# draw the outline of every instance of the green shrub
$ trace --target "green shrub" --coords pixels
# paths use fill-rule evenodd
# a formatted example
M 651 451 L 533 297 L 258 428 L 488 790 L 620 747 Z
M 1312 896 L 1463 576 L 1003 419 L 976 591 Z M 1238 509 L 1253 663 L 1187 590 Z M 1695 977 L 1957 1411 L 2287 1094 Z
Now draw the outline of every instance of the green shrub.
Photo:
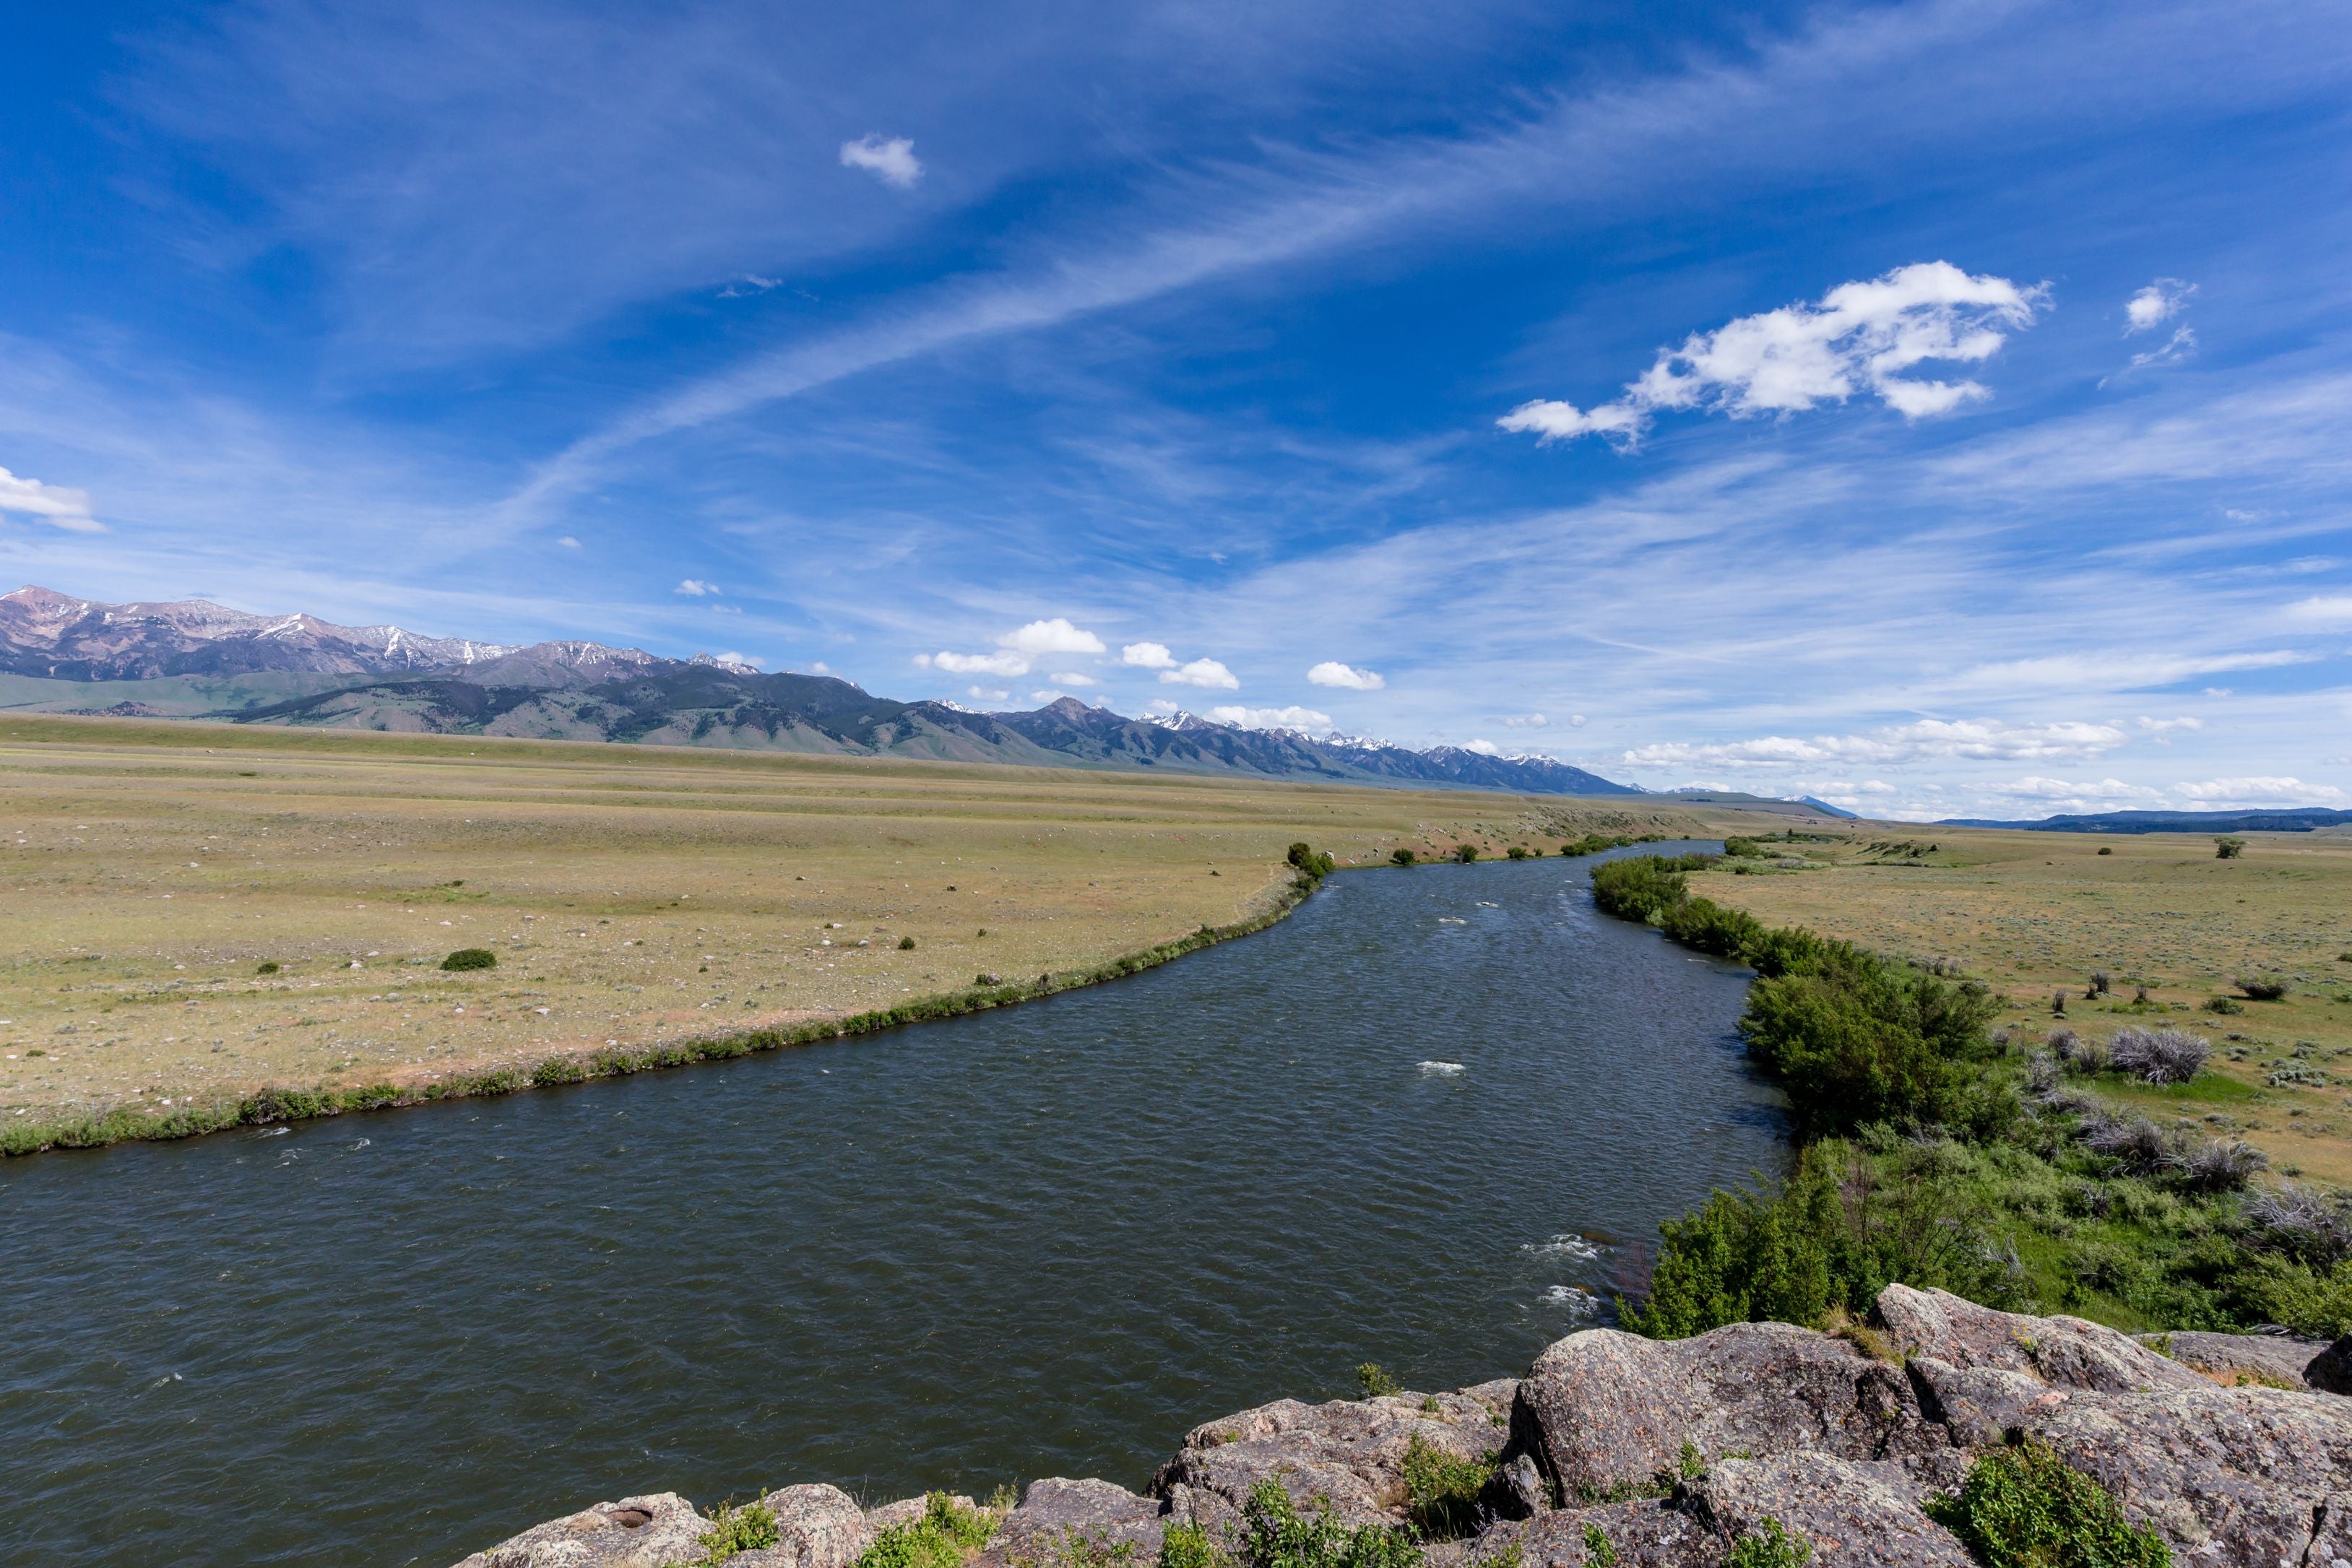
M 2241 838 L 2224 836 L 2216 839 L 2217 852 L 2216 859 L 2240 858 L 2247 846 L 2246 841 Z
M 1331 873 L 1336 867 L 1336 861 L 1330 854 L 1313 851 L 1307 843 L 1300 841 L 1290 845 L 1287 853 L 1288 863 L 1309 880 L 1318 880 Z
M 2115 1498 L 2095 1481 L 2067 1466 L 2044 1445 L 2032 1441 L 1986 1455 L 1973 1465 L 1957 1496 L 1932 1499 L 1925 1505 L 1929 1515 L 1953 1531 L 1986 1568 L 2170 1568 L 2170 1551 L 2154 1530 L 2129 1525 Z
M 2277 977 L 2241 978 L 2237 983 L 2239 988 L 2247 998 L 2256 1000 L 2273 1001 L 2283 999 L 2291 991 L 2291 985 L 2286 979 Z
M 1583 1526 L 1582 1539 L 1588 1568 L 1615 1568 L 1620 1560 L 1613 1545 L 1604 1531 L 1598 1525 L 1588 1523 Z
M 1521 861 L 1528 858 L 1528 851 L 1522 846 L 1511 846 L 1507 852 L 1507 859 L 1514 861 Z
M 498 963 L 497 955 L 488 949 L 475 947 L 456 950 L 446 956 L 438 967 L 445 971 L 466 971 L 485 970 L 496 967 Z
M 1767 1516 L 1759 1530 L 1746 1533 L 1733 1542 L 1725 1568 L 1798 1568 L 1811 1560 L 1812 1544 L 1800 1536 L 1790 1536 L 1778 1519 Z
M 900 951 L 910 951 L 915 949 L 917 945 L 915 939 L 910 936 L 901 937 L 898 946 Z
M 1391 1375 L 1380 1364 L 1366 1362 L 1355 1367 L 1355 1375 L 1363 1397 L 1369 1399 L 1397 1395 L 1402 1392 L 1401 1386 Z
M 2204 1010 L 2220 1015 L 2239 1015 L 2244 1012 L 2243 1005 L 2236 999 L 2223 996 L 2215 996 L 2208 998 L 2202 1005 Z
M 1253 1488 L 1244 1506 L 1239 1546 L 1242 1568 L 1423 1568 L 1423 1553 L 1408 1531 L 1370 1523 L 1350 1531 L 1337 1522 L 1328 1499 L 1317 1498 L 1311 1516 L 1302 1515 L 1278 1480 L 1265 1479 Z
M 264 961 L 257 967 L 256 973 L 264 976 L 276 974 L 280 972 L 281 966 L 276 961 Z
M 1400 867 L 1412 867 L 1416 863 L 1418 856 L 1413 850 L 1407 848 L 1400 848 L 1391 852 L 1391 859 L 1394 864 Z
M 710 1528 L 698 1538 L 705 1552 L 704 1564 L 722 1564 L 740 1552 L 778 1545 L 780 1539 L 780 1524 L 763 1492 L 759 1500 L 743 1505 L 722 1504 L 713 1511 Z
M 1452 858 L 1461 863 L 1471 863 L 1478 859 L 1478 850 L 1471 844 L 1458 844 L 1453 852 Z
M 1406 1487 L 1408 1516 L 1424 1539 L 1454 1539 L 1473 1533 L 1477 1521 L 1477 1498 L 1497 1468 L 1492 1461 L 1455 1454 L 1427 1442 L 1418 1431 L 1411 1435 L 1400 1471 Z
M 1229 1568 L 1225 1554 L 1215 1546 L 1205 1528 L 1196 1523 L 1170 1523 L 1163 1535 L 1158 1559 L 1159 1568 Z
M 857 1568 L 958 1568 L 988 1542 L 998 1526 L 999 1517 L 988 1511 L 971 1508 L 939 1491 L 927 1495 L 925 1512 L 917 1520 L 880 1530 L 857 1561 Z

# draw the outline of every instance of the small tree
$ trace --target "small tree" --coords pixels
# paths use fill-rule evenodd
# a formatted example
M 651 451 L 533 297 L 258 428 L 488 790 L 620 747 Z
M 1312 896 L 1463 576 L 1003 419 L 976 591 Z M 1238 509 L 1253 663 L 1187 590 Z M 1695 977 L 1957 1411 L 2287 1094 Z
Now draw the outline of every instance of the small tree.
M 1478 851 L 1474 845 L 1464 843 L 1456 846 L 1452 857 L 1459 863 L 1468 863 L 1475 862 L 1478 857 Z
M 2248 843 L 2243 838 L 2225 836 L 2215 839 L 2218 859 L 2228 859 L 2240 858 Z
M 1399 848 L 1392 851 L 1391 858 L 1393 863 L 1400 867 L 1412 867 L 1417 862 L 1417 854 L 1413 850 L 1407 848 Z

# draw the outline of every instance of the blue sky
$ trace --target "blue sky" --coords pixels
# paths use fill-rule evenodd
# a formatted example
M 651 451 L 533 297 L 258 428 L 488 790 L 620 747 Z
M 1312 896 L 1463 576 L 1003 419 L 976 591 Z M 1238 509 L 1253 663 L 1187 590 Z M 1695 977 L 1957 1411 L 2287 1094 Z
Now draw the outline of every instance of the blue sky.
M 15 8 L 0 70 L 0 575 L 98 599 L 186 597 L 514 642 L 577 636 L 841 674 L 880 694 L 1028 707 L 1043 694 L 1561 757 L 1624 780 L 1813 793 L 1882 816 L 2352 800 L 2352 26 L 2340 5 L 918 5 L 260 4 Z

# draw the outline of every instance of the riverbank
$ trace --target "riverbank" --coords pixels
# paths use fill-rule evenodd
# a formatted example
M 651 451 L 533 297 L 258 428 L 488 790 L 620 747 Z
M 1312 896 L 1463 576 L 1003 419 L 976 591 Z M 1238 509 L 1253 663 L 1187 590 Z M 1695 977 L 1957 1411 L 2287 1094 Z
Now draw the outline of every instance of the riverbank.
M 2223 860 L 2211 835 L 2020 832 L 1878 823 L 1852 825 L 1795 841 L 1772 841 L 1693 875 L 1692 891 L 1774 925 L 1801 925 L 1882 952 L 1947 962 L 1984 981 L 2008 1004 L 1994 1021 L 2013 1033 L 2042 1034 L 2059 1027 L 2104 1039 L 2123 1028 L 2171 1020 L 2209 1037 L 2215 1046 L 2207 1092 L 2153 1093 L 2112 1081 L 2101 1090 L 2120 1105 L 2168 1124 L 2184 1116 L 2262 1148 L 2283 1176 L 2352 1187 L 2352 835 L 2248 834 L 2242 853 Z M 2277 982 L 2284 994 L 2252 998 L 2239 981 Z M 2053 997 L 2063 993 L 2064 1017 L 2053 1015 Z
M 2135 1092 L 2182 1100 L 2216 1094 L 2210 1041 L 2158 1019 L 2105 1039 L 1990 1027 L 2005 999 L 1948 961 L 1894 957 L 1798 926 L 1775 926 L 1691 891 L 1691 879 L 1721 864 L 1713 855 L 1620 860 L 1595 872 L 1592 893 L 1601 910 L 1656 927 L 1678 944 L 1750 965 L 1757 973 L 1739 1027 L 1750 1058 L 1789 1093 L 1801 1140 L 1794 1173 L 1778 1192 L 1720 1191 L 1693 1213 L 1667 1223 L 1649 1294 L 1623 1320 L 1643 1333 L 1672 1339 L 1745 1319 L 1825 1325 L 1863 1310 L 1886 1282 L 1947 1288 L 2019 1311 L 2063 1310 L 2125 1327 L 2231 1331 L 2273 1323 L 2329 1339 L 2352 1332 L 2352 1213 L 2341 1195 L 2292 1182 L 2271 1188 L 2265 1156 L 2211 1117 L 2164 1124 L 2120 1102 Z
M 872 1018 L 959 1005 L 975 976 L 1094 975 L 1199 931 L 1246 924 L 1286 877 L 1286 845 L 1306 838 L 1348 864 L 1382 863 L 1399 848 L 1432 857 L 1468 841 L 1488 852 L 1597 831 L 1708 831 L 1703 814 L 1680 807 L 864 759 L 16 716 L 0 728 L 0 1148 L 102 1138 L 148 1125 L 200 1129 L 302 1107 L 352 1108 L 552 1081 L 622 1052 L 648 1064 L 697 1060 L 698 1041 L 819 1039 Z M 475 946 L 493 953 L 496 968 L 444 972 L 445 955 Z
M 978 985 L 834 1020 L 649 1045 L 613 1045 L 583 1054 L 570 1052 L 545 1057 L 534 1065 L 457 1072 L 436 1082 L 393 1082 L 310 1089 L 265 1089 L 233 1101 L 118 1107 L 100 1115 L 64 1121 L 0 1125 L 0 1157 L 99 1146 L 127 1141 L 163 1141 L 196 1136 L 246 1125 L 266 1125 L 572 1084 L 803 1046 L 992 1009 L 1129 977 L 1219 943 L 1255 934 L 1285 917 L 1311 894 L 1318 879 L 1298 876 L 1275 889 L 1270 909 L 1245 920 L 1210 928 L 1084 969 L 1043 973 L 1033 981 Z

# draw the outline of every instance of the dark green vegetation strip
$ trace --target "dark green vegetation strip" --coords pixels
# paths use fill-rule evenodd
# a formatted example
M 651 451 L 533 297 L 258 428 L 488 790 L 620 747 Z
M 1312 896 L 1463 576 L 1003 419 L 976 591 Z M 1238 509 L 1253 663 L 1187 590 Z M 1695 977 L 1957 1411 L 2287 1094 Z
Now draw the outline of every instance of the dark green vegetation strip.
M 1713 857 L 1645 855 L 1596 867 L 1592 892 L 1604 912 L 1656 926 L 1675 941 L 1756 968 L 1740 1030 L 1751 1057 L 1787 1091 L 1798 1128 L 1794 1171 L 1776 1191 L 1717 1191 L 1696 1211 L 1665 1223 L 1651 1290 L 1643 1303 L 1620 1306 L 1625 1326 L 1655 1337 L 1683 1337 L 1735 1321 L 1785 1321 L 1826 1329 L 1863 1315 L 1887 1282 L 1939 1288 L 2010 1311 L 2073 1312 L 2125 1327 L 2235 1331 L 2273 1322 L 2324 1339 L 2352 1332 L 2352 1213 L 2341 1195 L 2252 1186 L 2264 1161 L 2243 1144 L 2154 1122 L 2080 1092 L 2074 1084 L 2115 1076 L 2115 1063 L 2063 1031 L 2045 1046 L 1989 1034 L 2000 1002 L 1982 984 L 1792 928 L 1774 928 L 1688 892 L 1685 875 Z M 2200 1063 L 2200 1042 L 2162 1031 L 2139 1031 L 2140 1043 L 2181 1042 Z
M 1087 967 L 1040 974 L 1035 979 L 982 985 L 832 1020 L 696 1040 L 615 1047 L 549 1056 L 534 1065 L 484 1070 L 419 1086 L 383 1082 L 345 1087 L 267 1088 L 238 1099 L 185 1104 L 165 1113 L 145 1106 L 124 1106 L 99 1114 L 0 1127 L 0 1157 L 59 1148 L 90 1148 L 120 1142 L 180 1139 L 246 1125 L 274 1124 L 564 1084 L 726 1059 L 861 1035 L 905 1025 L 978 1012 L 1130 976 L 1216 944 L 1263 931 L 1284 918 L 1320 884 L 1317 867 L 1329 867 L 1330 857 L 1312 852 L 1267 912 L 1239 923 L 1201 928 L 1184 936 Z

